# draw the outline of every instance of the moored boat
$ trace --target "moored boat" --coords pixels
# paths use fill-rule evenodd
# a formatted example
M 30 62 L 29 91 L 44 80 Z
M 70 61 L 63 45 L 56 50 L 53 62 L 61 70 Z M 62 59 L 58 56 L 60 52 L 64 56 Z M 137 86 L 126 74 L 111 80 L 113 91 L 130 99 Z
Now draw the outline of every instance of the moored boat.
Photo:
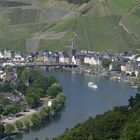
M 88 86 L 92 88 L 97 89 L 99 87 L 94 83 L 92 82 L 88 82 Z

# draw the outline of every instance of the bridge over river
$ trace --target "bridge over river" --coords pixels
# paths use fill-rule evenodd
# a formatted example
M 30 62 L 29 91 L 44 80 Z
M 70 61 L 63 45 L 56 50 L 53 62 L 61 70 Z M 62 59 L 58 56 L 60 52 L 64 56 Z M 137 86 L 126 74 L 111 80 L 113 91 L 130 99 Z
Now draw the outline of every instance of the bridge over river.
M 42 63 L 29 63 L 25 64 L 22 64 L 21 66 L 21 64 L 10 66 L 14 68 L 19 67 L 40 67 L 44 66 L 42 67 L 46 66 L 47 68 L 52 67 L 58 67 L 67 68 L 67 67 L 71 68 L 75 68 L 79 65 L 73 64 L 58 64 L 60 63 L 56 64 L 58 63 L 54 64 Z

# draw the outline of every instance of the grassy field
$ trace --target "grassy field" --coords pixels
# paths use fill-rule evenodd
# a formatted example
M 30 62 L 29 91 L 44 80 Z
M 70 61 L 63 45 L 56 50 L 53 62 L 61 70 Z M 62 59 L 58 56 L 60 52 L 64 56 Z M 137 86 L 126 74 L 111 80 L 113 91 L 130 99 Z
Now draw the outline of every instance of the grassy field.
M 38 24 L 28 24 L 24 25 L 12 26 L 9 27 L 9 26 L 3 29 L 0 33 L 0 49 L 6 49 L 4 48 L 10 49 L 22 51 L 25 51 L 26 49 L 26 40 L 30 38 L 32 38 L 33 34 L 37 33 L 35 32 L 40 32 L 46 29 L 49 25 L 46 23 L 40 23 Z
M 62 50 L 60 49 L 68 50 L 70 45 L 73 40 L 78 50 L 84 49 L 87 50 L 105 51 L 110 50 L 117 52 L 120 52 L 128 50 L 138 50 L 140 47 L 140 11 L 137 6 L 140 4 L 140 0 L 101 0 L 100 2 L 97 0 L 91 0 L 88 4 L 74 6 L 63 1 L 43 0 L 26 0 L 26 2 L 32 2 L 37 5 L 26 8 L 26 5 L 24 8 L 16 7 L 18 8 L 5 9 L 0 15 L 0 48 L 7 48 L 16 49 L 24 51 L 28 47 L 26 41 L 30 39 L 33 44 L 35 44 L 37 50 L 47 49 L 52 50 Z M 65 35 L 57 39 L 55 37 L 55 33 L 62 33 L 64 31 Z M 51 40 L 47 35 L 52 32 L 54 32 L 54 38 L 52 34 Z M 16 0 L 19 2 L 20 0 Z
M 135 0 L 112 0 L 116 5 L 120 7 L 127 12 L 134 6 L 135 2 Z
M 68 13 L 69 9 L 62 8 L 62 9 L 56 6 L 55 8 L 49 7 L 43 7 L 43 8 L 38 5 L 27 5 L 27 8 L 25 5 L 23 8 L 19 6 L 17 7 L 11 7 L 7 8 L 4 10 L 0 8 L 0 49 L 4 49 L 5 48 L 9 49 L 25 51 L 27 46 L 26 45 L 27 40 L 28 40 L 34 37 L 34 35 L 42 33 L 44 33 L 50 24 L 52 24 Z M 45 0 L 40 0 L 37 2 L 48 2 Z M 17 0 L 18 2 L 21 0 Z M 29 0 L 25 1 L 27 2 Z
M 132 48 L 132 47 L 137 48 L 137 45 L 134 45 L 133 42 L 129 41 L 131 38 L 120 28 L 119 23 L 119 22 L 121 18 L 120 16 L 116 16 L 96 17 L 81 17 L 83 16 L 68 20 L 67 20 L 60 22 L 50 29 L 49 30 L 57 32 L 61 32 L 65 31 L 68 33 L 64 37 L 59 40 L 45 40 L 47 41 L 41 40 L 40 43 L 40 49 L 44 49 L 46 48 L 51 50 L 53 49 L 60 50 L 58 49 L 63 49 L 68 50 L 68 46 L 73 39 L 78 50 L 84 49 L 89 50 L 104 51 L 111 50 L 116 52 L 125 51 Z
M 58 49 L 63 49 L 68 50 L 68 46 L 73 39 L 78 50 L 84 49 L 89 50 L 104 51 L 111 50 L 116 52 L 120 52 L 128 50 L 136 50 L 140 48 L 140 37 L 139 39 L 140 31 L 140 27 L 139 10 L 136 10 L 134 13 L 128 14 L 134 7 L 140 1 L 132 0 L 109 0 L 108 2 L 104 1 L 98 4 L 96 0 L 94 0 L 90 5 L 86 5 L 80 12 L 82 13 L 80 14 L 84 14 L 87 16 L 83 16 L 75 17 L 71 19 L 63 20 L 59 22 L 50 29 L 47 31 L 63 32 L 65 31 L 72 34 L 71 36 L 64 37 L 59 40 L 41 40 L 40 43 L 40 49 L 44 49 L 46 48 L 51 50 L 55 49 L 60 50 Z M 120 22 L 122 26 L 123 25 L 121 28 L 120 24 Z
M 25 49 L 26 41 L 23 39 L 18 40 L 20 39 L 0 39 L 0 50 L 2 50 L 6 48 L 6 49 L 13 50 L 21 51 L 25 51 L 26 47 Z
M 39 4 L 44 4 L 48 2 L 48 0 L 37 0 L 37 2 L 41 3 Z
M 67 32 L 64 36 L 64 37 L 60 39 L 48 40 L 43 40 L 45 39 L 40 40 L 39 46 L 39 50 L 47 50 L 45 49 L 52 50 L 63 50 L 68 51 L 70 46 L 71 46 L 71 43 L 73 39 L 74 34 L 71 32 Z

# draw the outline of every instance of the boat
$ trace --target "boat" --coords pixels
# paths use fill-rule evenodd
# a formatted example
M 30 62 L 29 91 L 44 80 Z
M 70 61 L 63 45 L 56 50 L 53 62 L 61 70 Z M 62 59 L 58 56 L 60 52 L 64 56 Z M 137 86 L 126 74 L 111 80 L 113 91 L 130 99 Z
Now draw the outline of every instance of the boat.
M 139 87 L 135 86 L 132 86 L 133 89 L 137 89 Z
M 97 89 L 99 87 L 94 83 L 92 82 L 88 82 L 88 86 L 92 88 Z

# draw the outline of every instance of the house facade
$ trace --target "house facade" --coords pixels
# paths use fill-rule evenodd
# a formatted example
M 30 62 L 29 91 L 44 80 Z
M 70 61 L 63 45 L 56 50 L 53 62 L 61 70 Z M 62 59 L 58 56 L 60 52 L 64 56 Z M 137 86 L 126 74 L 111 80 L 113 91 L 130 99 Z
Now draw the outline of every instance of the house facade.
M 3 59 L 4 57 L 4 56 L 2 52 L 0 52 L 0 59 Z
M 4 53 L 4 59 L 11 59 L 12 57 L 12 51 L 10 50 L 7 51 L 5 48 Z
M 86 55 L 84 58 L 84 62 L 85 64 L 96 65 L 101 65 L 101 63 L 100 59 L 95 56 L 90 55 Z
M 69 64 L 69 57 L 67 53 L 65 52 L 60 52 L 59 55 L 59 63 L 62 64 Z

